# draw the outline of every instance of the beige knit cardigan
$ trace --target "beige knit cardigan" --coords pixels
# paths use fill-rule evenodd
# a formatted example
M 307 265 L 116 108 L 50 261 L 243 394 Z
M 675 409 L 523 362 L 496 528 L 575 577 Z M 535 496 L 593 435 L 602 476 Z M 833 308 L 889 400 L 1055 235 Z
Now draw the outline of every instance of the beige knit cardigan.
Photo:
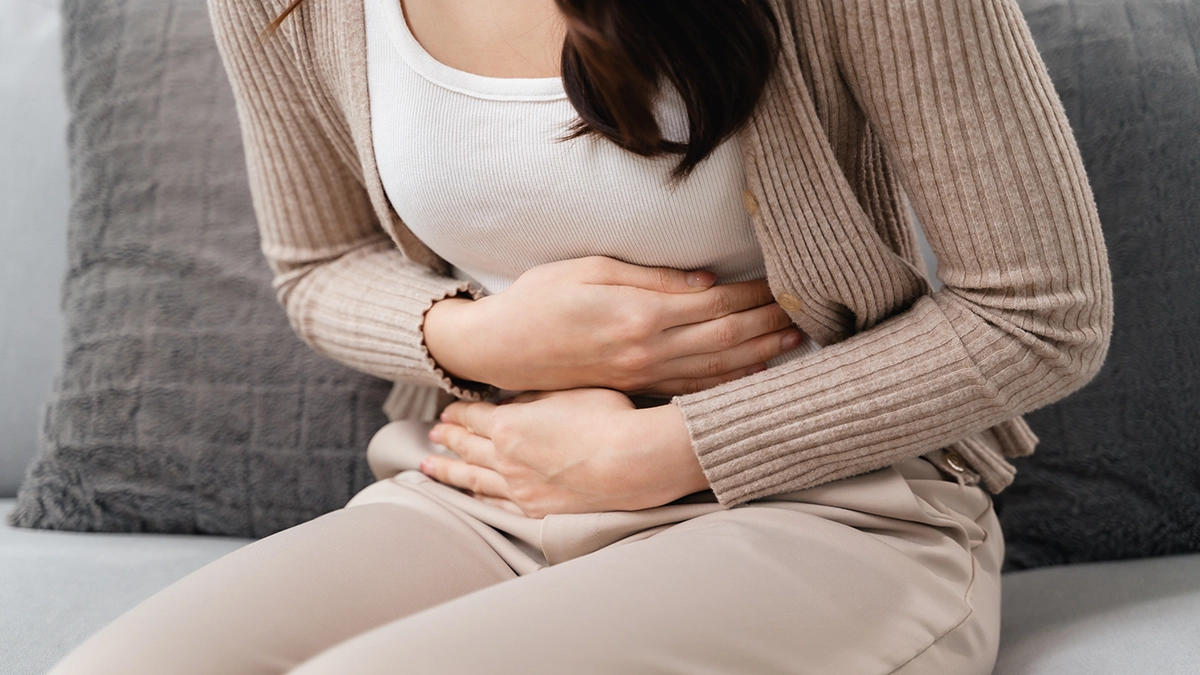
M 743 137 L 746 203 L 764 254 L 770 287 L 795 323 L 824 347 L 812 355 L 702 392 L 676 397 L 701 464 L 718 499 L 727 506 L 866 472 L 927 452 L 969 463 L 967 476 L 998 492 L 1011 482 L 1014 470 L 1006 458 L 1030 453 L 1037 440 L 1019 415 L 1060 398 L 1090 381 L 1105 357 L 1112 325 L 1111 279 L 1094 203 L 1069 124 L 1014 0 L 771 0 L 783 26 L 782 58 Z M 390 418 L 430 418 L 453 396 L 476 400 L 492 391 L 487 385 L 447 379 L 422 342 L 422 315 L 438 299 L 480 290 L 448 276 L 447 265 L 408 230 L 385 198 L 373 152 L 366 68 L 364 14 L 361 0 L 309 0 L 269 39 L 261 31 L 283 9 L 284 0 L 209 0 L 216 35 L 236 96 L 263 250 L 275 274 L 275 287 L 295 330 L 313 349 L 358 369 L 397 383 L 385 407 Z M 933 292 L 916 245 L 905 197 L 926 229 L 944 287 Z

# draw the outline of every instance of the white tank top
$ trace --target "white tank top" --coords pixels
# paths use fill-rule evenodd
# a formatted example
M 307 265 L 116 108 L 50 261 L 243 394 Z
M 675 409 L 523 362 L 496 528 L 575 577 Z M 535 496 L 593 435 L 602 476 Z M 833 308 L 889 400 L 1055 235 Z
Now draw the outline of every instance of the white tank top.
M 404 223 L 424 243 L 453 266 L 455 277 L 476 281 L 488 294 L 503 291 L 526 270 L 544 263 L 599 254 L 639 265 L 713 271 L 721 284 L 765 277 L 764 260 L 742 202 L 744 180 L 738 138 L 726 140 L 682 183 L 672 186 L 666 181 L 679 156 L 645 159 L 595 136 L 559 141 L 577 114 L 567 98 L 560 78 L 498 78 L 475 75 L 446 66 L 427 53 L 408 29 L 399 0 L 366 0 L 369 98 L 374 149 L 385 192 Z M 665 96 L 656 111 L 665 136 L 675 141 L 687 139 L 686 113 L 677 96 Z M 815 351 L 819 347 L 808 338 L 796 348 L 768 363 L 774 365 Z

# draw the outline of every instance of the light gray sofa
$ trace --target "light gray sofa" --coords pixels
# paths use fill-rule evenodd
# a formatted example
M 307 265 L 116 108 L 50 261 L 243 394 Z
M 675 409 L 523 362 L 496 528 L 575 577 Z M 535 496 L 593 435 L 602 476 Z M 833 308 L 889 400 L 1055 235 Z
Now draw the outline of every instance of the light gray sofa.
M 61 329 L 58 289 L 63 272 L 67 192 L 64 138 L 65 116 L 58 71 L 57 17 L 51 2 L 0 0 L 0 199 L 0 515 L 6 515 L 35 448 L 39 417 L 57 362 Z M 1121 673 L 1200 674 L 1200 554 L 1144 560 L 1054 567 L 1005 575 L 1004 627 L 997 675 L 1099 675 Z M 0 675 L 31 675 L 45 672 L 57 659 L 120 613 L 182 576 L 247 543 L 241 539 L 195 536 L 85 534 L 22 530 L 0 524 Z

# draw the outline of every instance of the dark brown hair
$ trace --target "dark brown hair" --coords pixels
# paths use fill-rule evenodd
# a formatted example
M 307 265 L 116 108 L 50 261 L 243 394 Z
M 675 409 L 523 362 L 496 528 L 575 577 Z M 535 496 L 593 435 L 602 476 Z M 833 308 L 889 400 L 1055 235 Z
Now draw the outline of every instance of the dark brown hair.
M 560 60 L 564 88 L 579 117 L 565 138 L 597 134 L 640 156 L 682 155 L 672 175 L 683 179 L 720 144 L 748 121 L 777 60 L 780 27 L 767 0 L 555 0 L 566 21 L 567 35 Z M 688 115 L 689 135 L 686 143 L 665 140 L 654 114 L 654 101 L 662 85 L 670 85 L 680 95 Z M 293 0 L 266 30 L 271 33 L 305 0 Z

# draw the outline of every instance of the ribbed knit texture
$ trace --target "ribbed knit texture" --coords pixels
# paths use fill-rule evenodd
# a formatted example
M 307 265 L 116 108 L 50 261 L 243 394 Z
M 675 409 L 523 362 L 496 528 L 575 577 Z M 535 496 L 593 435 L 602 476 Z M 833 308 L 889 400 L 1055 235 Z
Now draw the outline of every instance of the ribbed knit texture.
M 824 348 L 814 354 L 709 390 L 672 399 L 682 411 L 698 456 L 716 495 L 727 506 L 873 470 L 941 448 L 956 449 L 994 492 L 1011 483 L 1013 470 L 1004 458 L 1029 453 L 1037 440 L 1018 415 L 1067 395 L 1090 380 L 1104 360 L 1112 325 L 1111 280 L 1093 200 L 1066 118 L 1019 10 L 1012 0 L 773 0 L 784 29 L 782 58 L 753 119 L 740 138 L 752 220 L 773 291 L 793 296 L 789 316 Z M 407 390 L 426 386 L 473 399 L 492 391 L 487 386 L 447 380 L 420 339 L 422 315 L 436 300 L 469 290 L 391 211 L 379 178 L 371 140 L 362 3 L 311 0 L 270 39 L 258 35 L 284 4 L 265 0 L 209 0 L 214 23 L 239 104 L 265 253 L 276 271 L 280 296 L 298 332 L 314 348 L 354 367 L 401 383 L 387 411 L 394 418 L 428 413 L 430 399 Z M 924 226 L 938 262 L 942 289 L 932 293 L 905 214 L 905 193 Z
M 764 259 L 743 204 L 744 176 L 738 137 L 726 141 L 680 185 L 669 183 L 677 157 L 642 158 L 596 136 L 562 140 L 577 116 L 559 78 L 490 78 L 458 70 L 435 61 L 410 34 L 398 0 L 365 0 L 372 135 L 380 177 L 390 201 L 410 231 L 453 267 L 454 277 L 474 281 L 488 294 L 503 292 L 525 271 L 542 264 L 597 254 L 640 265 L 715 272 L 719 284 L 764 278 Z M 660 126 L 670 139 L 685 141 L 689 124 L 683 102 L 672 92 L 657 108 Z M 820 349 L 808 338 L 797 347 L 767 363 L 771 367 Z

